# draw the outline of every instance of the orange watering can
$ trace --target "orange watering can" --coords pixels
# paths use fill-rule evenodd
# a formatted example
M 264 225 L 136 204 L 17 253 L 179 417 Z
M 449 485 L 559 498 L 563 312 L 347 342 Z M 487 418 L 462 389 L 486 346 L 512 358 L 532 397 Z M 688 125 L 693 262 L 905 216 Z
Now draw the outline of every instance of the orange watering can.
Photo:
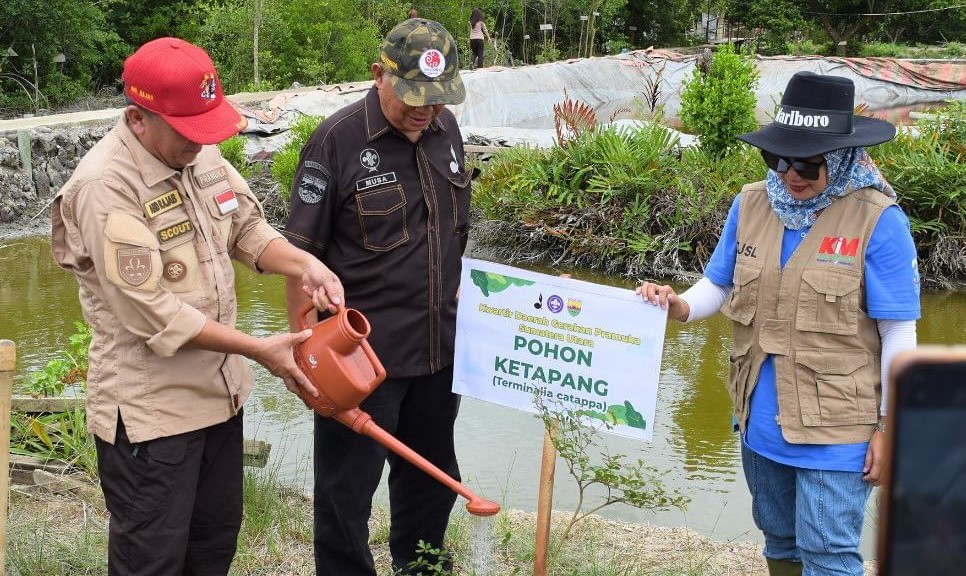
M 490 516 L 500 511 L 500 505 L 477 495 L 377 425 L 367 413 L 357 407 L 386 377 L 385 369 L 366 340 L 372 327 L 360 311 L 340 305 L 337 313 L 312 326 L 312 334 L 306 341 L 294 347 L 295 361 L 320 393 L 317 398 L 302 396 L 302 400 L 322 416 L 334 418 L 358 433 L 372 438 L 468 500 L 466 511 L 477 516 Z M 310 303 L 299 315 L 299 330 L 307 329 L 306 316 L 316 308 Z

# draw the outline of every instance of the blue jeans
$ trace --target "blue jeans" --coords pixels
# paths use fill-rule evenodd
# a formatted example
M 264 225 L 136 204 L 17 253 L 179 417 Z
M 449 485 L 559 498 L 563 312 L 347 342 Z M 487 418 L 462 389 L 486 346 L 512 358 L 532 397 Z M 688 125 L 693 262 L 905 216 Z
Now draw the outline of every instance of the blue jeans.
M 784 465 L 759 455 L 742 443 L 742 462 L 747 483 L 752 497 L 752 513 L 755 524 L 763 532 L 765 539 L 764 555 L 768 558 L 803 562 L 803 576 L 863 576 L 863 564 L 859 549 L 866 502 L 872 487 L 862 480 L 860 472 L 848 472 L 813 470 Z

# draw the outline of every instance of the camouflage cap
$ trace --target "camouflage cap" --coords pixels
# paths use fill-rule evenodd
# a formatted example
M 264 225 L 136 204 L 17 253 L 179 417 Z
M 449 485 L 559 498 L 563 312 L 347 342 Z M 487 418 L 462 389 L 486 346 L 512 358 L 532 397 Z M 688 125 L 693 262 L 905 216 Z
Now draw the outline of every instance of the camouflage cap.
M 384 70 L 389 73 L 387 77 L 401 101 L 410 106 L 421 106 L 441 104 L 459 104 L 465 100 L 465 89 L 460 76 L 456 42 L 447 30 L 438 22 L 417 18 L 404 20 L 388 33 L 382 45 L 380 59 Z

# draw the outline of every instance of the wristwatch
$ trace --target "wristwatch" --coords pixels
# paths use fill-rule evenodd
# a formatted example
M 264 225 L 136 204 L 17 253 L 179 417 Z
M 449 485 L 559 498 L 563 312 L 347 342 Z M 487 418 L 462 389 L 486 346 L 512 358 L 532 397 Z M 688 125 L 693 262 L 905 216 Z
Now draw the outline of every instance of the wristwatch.
M 880 433 L 886 433 L 886 420 L 884 416 L 880 416 L 877 422 L 876 427 L 876 431 Z

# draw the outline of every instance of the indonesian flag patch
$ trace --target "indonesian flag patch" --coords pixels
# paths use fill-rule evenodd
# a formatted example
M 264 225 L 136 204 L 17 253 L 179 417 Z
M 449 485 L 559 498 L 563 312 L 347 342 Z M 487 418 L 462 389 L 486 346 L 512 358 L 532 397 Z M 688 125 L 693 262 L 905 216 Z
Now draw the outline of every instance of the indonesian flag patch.
M 229 189 L 215 196 L 215 198 L 220 214 L 224 215 L 237 209 L 238 207 L 238 203 L 235 192 L 231 189 Z

